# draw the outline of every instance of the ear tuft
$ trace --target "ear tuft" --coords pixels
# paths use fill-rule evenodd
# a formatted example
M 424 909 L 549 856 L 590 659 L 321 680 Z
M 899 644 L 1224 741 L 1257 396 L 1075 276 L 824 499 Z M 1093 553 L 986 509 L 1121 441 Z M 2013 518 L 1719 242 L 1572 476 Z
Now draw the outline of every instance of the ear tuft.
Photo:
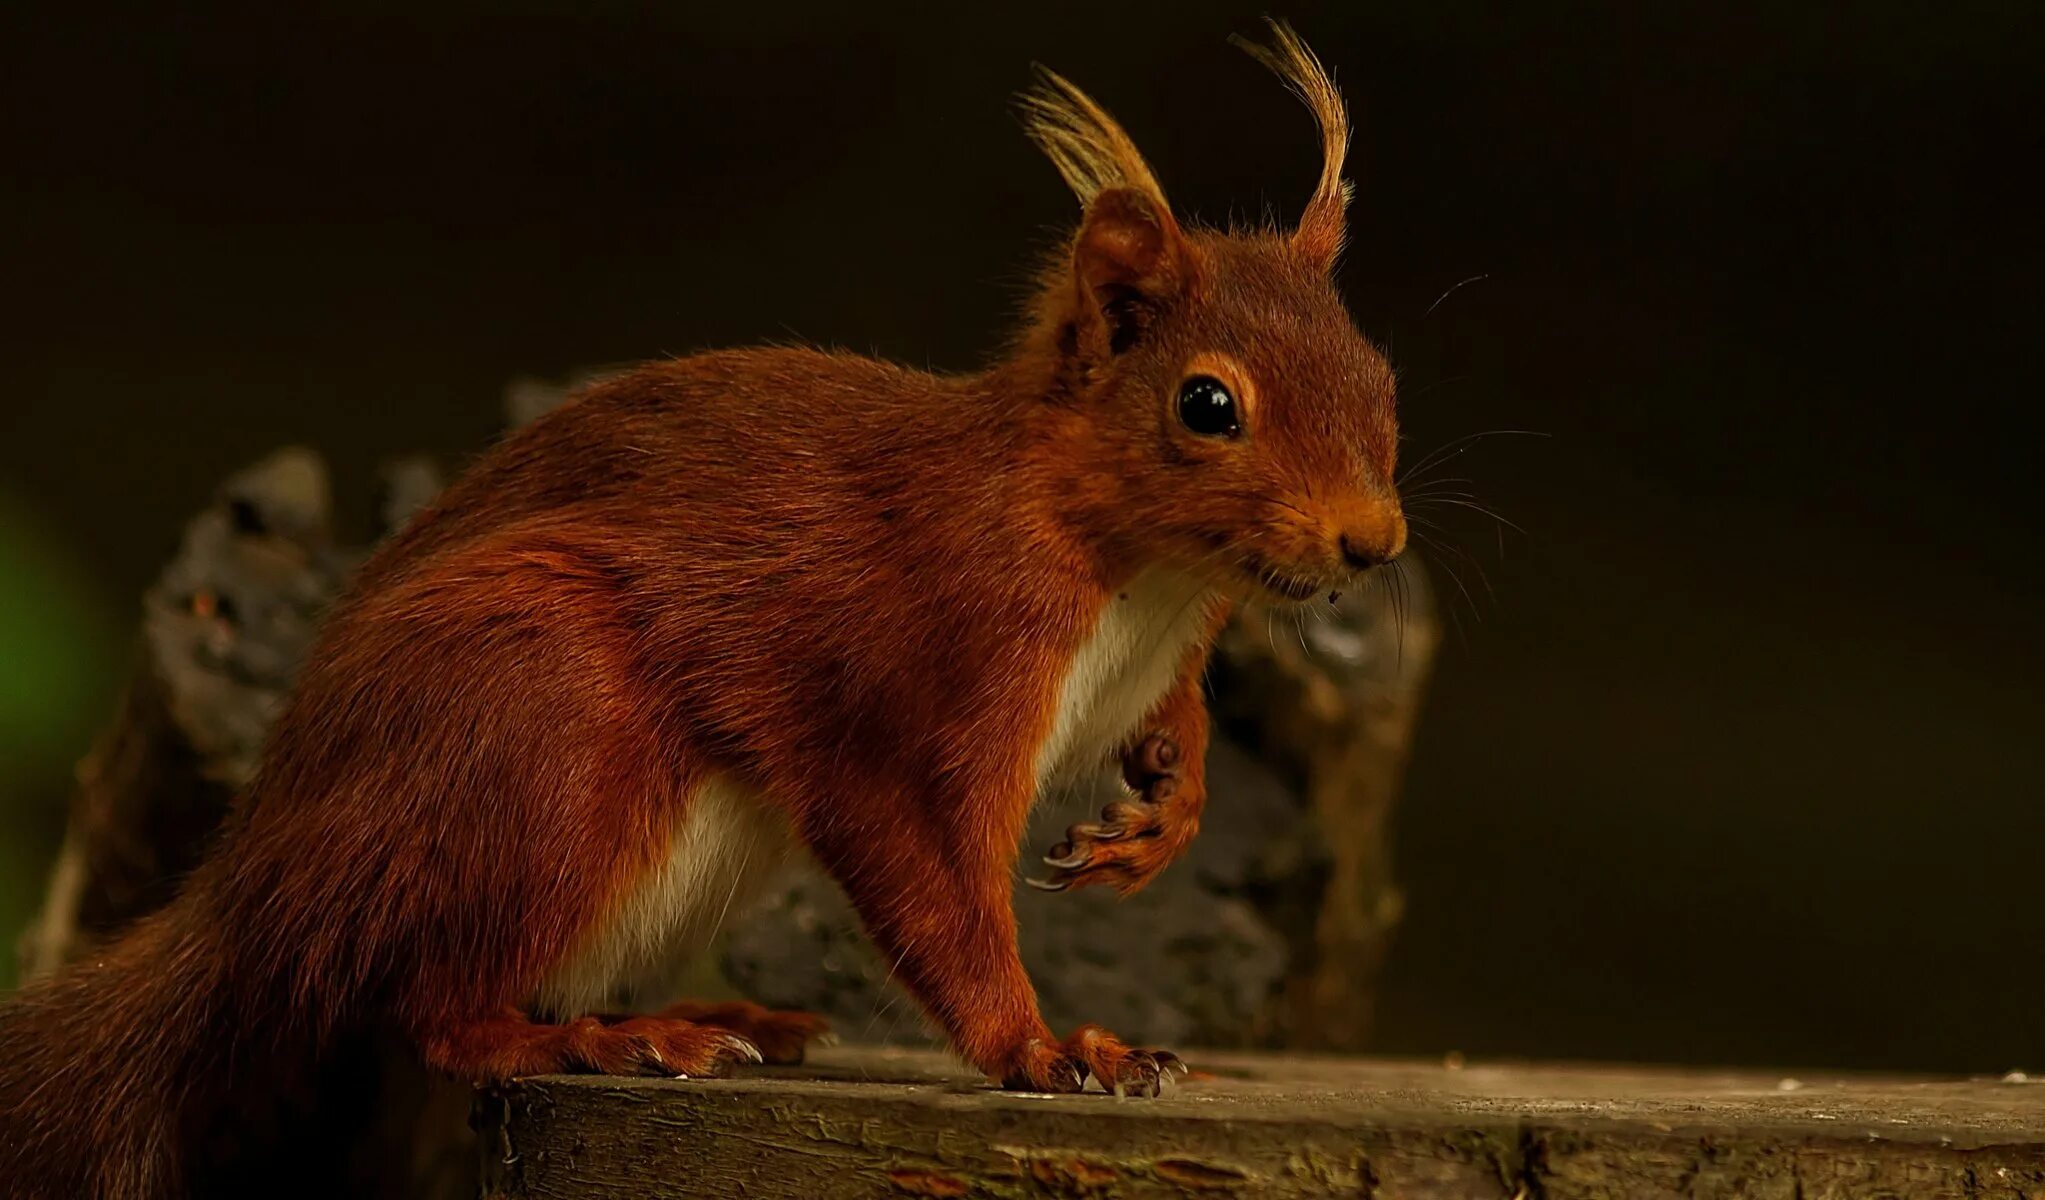
M 1316 55 L 1287 23 L 1270 18 L 1274 44 L 1265 47 L 1234 35 L 1230 40 L 1284 80 L 1312 111 L 1322 137 L 1323 165 L 1316 189 L 1307 203 L 1292 239 L 1305 255 L 1331 269 L 1345 239 L 1345 211 L 1353 188 L 1341 177 L 1350 134 L 1350 124 L 1340 92 Z
M 1130 137 L 1105 110 L 1076 86 L 1048 68 L 1037 65 L 1038 83 L 1016 99 L 1026 132 L 1052 162 L 1083 205 L 1091 204 L 1097 195 L 1111 188 L 1128 188 L 1142 193 L 1168 216 L 1170 208 L 1157 181 Z

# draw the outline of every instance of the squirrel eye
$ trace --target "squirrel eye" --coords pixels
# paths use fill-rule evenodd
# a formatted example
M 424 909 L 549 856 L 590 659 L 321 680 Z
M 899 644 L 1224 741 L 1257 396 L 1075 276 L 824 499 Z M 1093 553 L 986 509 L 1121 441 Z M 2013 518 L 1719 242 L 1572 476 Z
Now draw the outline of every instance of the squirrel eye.
M 1225 385 L 1213 377 L 1201 375 L 1189 378 L 1181 386 L 1178 398 L 1178 413 L 1181 423 L 1193 433 L 1205 436 L 1234 437 L 1240 435 L 1241 427 L 1236 401 Z

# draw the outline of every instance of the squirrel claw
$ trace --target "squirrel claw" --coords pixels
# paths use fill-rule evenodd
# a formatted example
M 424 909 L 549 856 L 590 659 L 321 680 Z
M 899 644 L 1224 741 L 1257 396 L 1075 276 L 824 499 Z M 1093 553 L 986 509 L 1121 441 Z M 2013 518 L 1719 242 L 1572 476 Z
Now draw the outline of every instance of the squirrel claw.
M 1073 844 L 1088 842 L 1110 842 L 1120 840 L 1129 835 L 1130 830 L 1127 826 L 1111 821 L 1105 821 L 1099 823 L 1087 822 L 1071 825 L 1066 832 L 1066 841 Z
M 1178 1056 L 1167 1050 L 1131 1047 L 1098 1026 L 1083 1026 L 1060 1044 L 1032 1039 L 1018 1055 L 1018 1059 L 1003 1076 L 1003 1086 L 1011 1090 L 1071 1093 L 1081 1091 L 1090 1080 L 1104 1091 L 1115 1096 L 1157 1097 L 1174 1072 L 1186 1070 Z
M 1043 1094 L 1076 1093 L 1083 1090 L 1087 1077 L 1083 1064 L 1063 1053 L 1059 1047 L 1033 1041 L 1028 1048 L 1028 1060 L 1007 1074 L 1001 1083 L 1005 1089 Z
M 1024 880 L 1028 885 L 1038 890 L 1051 893 L 1065 892 L 1072 884 L 1072 880 L 1047 880 L 1031 877 Z
M 1075 870 L 1083 867 L 1091 860 L 1091 855 L 1081 850 L 1074 849 L 1071 843 L 1060 843 L 1044 856 L 1042 861 L 1048 866 L 1061 870 Z

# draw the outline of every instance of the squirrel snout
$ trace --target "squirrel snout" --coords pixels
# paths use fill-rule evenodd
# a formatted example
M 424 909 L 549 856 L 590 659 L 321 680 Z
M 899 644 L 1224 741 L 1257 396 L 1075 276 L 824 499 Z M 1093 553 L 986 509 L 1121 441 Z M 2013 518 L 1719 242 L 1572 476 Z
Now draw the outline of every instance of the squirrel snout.
M 1398 557 L 1406 545 L 1406 524 L 1402 515 L 1394 512 L 1387 519 L 1349 527 L 1338 535 L 1338 544 L 1345 566 L 1358 571 L 1386 564 Z

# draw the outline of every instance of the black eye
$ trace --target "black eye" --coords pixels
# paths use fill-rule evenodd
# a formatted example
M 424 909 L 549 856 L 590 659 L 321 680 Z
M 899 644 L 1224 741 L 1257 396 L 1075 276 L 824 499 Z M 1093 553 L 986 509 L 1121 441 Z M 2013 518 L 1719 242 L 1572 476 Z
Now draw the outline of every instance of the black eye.
M 1235 437 L 1241 433 L 1240 417 L 1235 399 L 1224 384 L 1210 376 L 1195 376 L 1182 383 L 1178 398 L 1178 411 L 1181 422 L 1188 430 L 1204 436 Z

